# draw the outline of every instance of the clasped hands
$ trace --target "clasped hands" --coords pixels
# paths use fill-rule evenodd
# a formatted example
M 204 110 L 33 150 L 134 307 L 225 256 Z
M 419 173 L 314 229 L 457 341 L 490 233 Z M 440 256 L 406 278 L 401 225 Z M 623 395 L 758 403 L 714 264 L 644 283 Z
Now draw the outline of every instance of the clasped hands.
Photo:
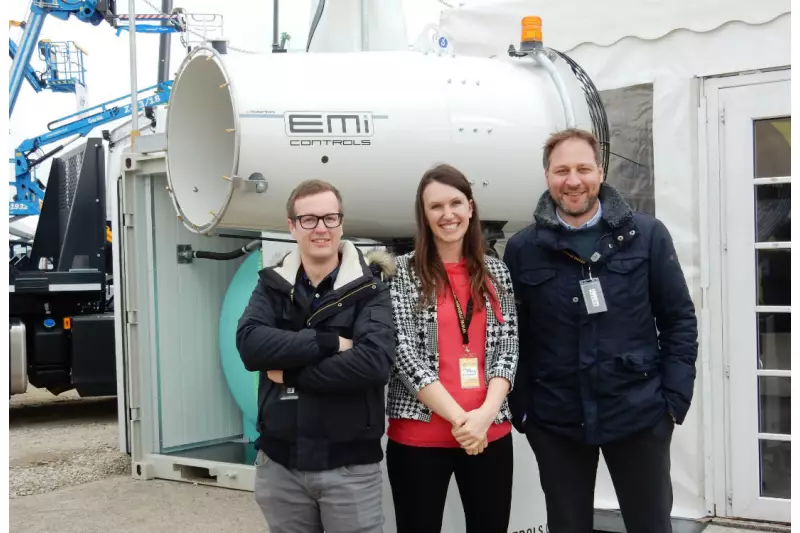
M 477 455 L 483 452 L 488 445 L 487 434 L 489 429 L 495 418 L 495 414 L 484 406 L 479 408 L 459 415 L 453 420 L 452 433 L 457 442 L 463 447 L 468 455 Z
M 283 370 L 271 370 L 267 372 L 267 376 L 269 380 L 275 383 L 282 384 L 284 380 L 283 379 Z M 352 340 L 341 337 L 339 337 L 339 352 L 342 352 L 352 348 L 353 346 Z

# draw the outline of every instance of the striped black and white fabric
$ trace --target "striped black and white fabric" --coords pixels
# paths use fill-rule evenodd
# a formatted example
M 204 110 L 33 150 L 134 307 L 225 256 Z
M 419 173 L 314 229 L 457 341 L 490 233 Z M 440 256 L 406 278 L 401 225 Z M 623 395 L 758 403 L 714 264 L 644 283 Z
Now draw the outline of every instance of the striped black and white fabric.
M 396 269 L 391 282 L 391 296 L 394 320 L 396 328 L 396 360 L 390 377 L 387 401 L 387 414 L 389 418 L 399 418 L 430 421 L 432 411 L 415 397 L 420 390 L 438 379 L 439 360 L 437 311 L 435 304 L 422 309 L 418 306 L 420 285 L 419 280 L 410 267 L 411 253 L 397 257 Z M 518 323 L 512 283 L 508 268 L 501 260 L 487 255 L 485 261 L 488 270 L 497 284 L 494 288 L 499 298 L 504 325 L 497 321 L 489 299 L 486 299 L 487 314 L 485 354 L 486 382 L 495 377 L 504 377 L 513 385 L 519 356 L 518 335 Z M 500 423 L 512 417 L 505 399 L 495 422 Z

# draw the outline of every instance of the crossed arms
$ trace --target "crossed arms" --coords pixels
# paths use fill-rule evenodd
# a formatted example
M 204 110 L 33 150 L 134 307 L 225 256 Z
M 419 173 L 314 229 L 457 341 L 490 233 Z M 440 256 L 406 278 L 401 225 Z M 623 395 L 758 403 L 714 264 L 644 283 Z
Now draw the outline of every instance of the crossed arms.
M 375 294 L 363 306 L 354 320 L 352 346 L 344 342 L 344 350 L 340 351 L 340 339 L 337 333 L 316 330 L 308 328 L 296 332 L 279 329 L 274 309 L 267 296 L 267 288 L 260 278 L 258 284 L 239 322 L 236 337 L 236 344 L 245 367 L 249 371 L 283 371 L 283 382 L 288 386 L 320 392 L 343 392 L 361 390 L 387 383 L 395 352 L 395 341 L 388 287 L 380 282 Z

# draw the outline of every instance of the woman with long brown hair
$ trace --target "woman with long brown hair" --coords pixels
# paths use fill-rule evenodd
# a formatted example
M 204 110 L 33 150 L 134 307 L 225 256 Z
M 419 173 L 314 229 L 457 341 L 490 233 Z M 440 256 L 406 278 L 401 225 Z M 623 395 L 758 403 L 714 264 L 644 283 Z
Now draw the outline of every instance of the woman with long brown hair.
M 514 382 L 518 355 L 517 321 L 511 277 L 504 263 L 486 253 L 478 211 L 469 182 L 461 172 L 448 165 L 439 165 L 426 172 L 419 183 L 415 205 L 417 232 L 414 251 L 399 257 L 390 288 L 397 339 L 396 363 L 390 379 L 387 406 L 389 422 L 386 457 L 388 475 L 392 491 L 398 533 L 439 533 L 441 526 L 450 478 L 455 475 L 465 513 L 466 533 L 506 533 L 510 514 L 513 462 L 510 416 L 506 398 Z

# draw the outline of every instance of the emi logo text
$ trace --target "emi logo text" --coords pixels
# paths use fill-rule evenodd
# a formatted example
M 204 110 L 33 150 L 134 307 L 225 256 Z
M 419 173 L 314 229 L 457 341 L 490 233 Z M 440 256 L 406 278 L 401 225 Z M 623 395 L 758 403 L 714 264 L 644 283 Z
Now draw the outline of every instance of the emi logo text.
M 357 112 L 292 112 L 284 114 L 285 130 L 286 135 L 290 137 L 336 138 L 371 137 L 374 132 L 374 123 L 371 113 Z

